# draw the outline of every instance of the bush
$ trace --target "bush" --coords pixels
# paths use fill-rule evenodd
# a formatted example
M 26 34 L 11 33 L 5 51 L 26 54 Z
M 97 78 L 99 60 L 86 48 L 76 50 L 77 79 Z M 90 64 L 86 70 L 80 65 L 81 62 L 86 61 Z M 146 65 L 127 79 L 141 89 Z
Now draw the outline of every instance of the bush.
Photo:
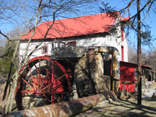
M 12 57 L 14 52 L 15 42 L 10 42 L 8 41 L 5 46 L 3 51 L 6 51 L 10 46 L 11 48 L 7 54 L 3 57 L 0 59 L 0 73 L 1 77 L 7 78 L 8 74 L 10 70 L 10 68 Z M 13 65 L 12 74 L 15 72 L 15 68 Z M 14 62 L 14 64 L 17 64 L 17 62 Z

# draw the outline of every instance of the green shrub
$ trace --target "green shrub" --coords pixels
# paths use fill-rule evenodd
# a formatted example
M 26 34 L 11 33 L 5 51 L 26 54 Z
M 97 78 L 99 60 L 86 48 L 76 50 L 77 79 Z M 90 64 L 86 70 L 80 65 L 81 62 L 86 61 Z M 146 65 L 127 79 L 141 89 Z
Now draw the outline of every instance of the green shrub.
M 10 42 L 8 41 L 5 46 L 3 50 L 4 51 L 8 50 L 8 48 L 10 48 L 8 52 L 5 56 L 0 59 L 0 75 L 1 75 L 6 78 L 7 77 L 10 70 L 10 68 L 12 57 L 14 52 L 15 42 Z M 15 66 L 13 66 L 12 69 L 12 75 L 15 71 Z M 16 62 L 14 62 L 14 65 L 18 63 Z

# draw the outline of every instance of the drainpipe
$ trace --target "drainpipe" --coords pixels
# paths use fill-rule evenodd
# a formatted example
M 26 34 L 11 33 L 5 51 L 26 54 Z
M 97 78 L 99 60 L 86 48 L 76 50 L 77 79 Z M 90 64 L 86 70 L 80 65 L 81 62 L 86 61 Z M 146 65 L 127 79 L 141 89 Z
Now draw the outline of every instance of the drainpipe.
M 98 52 L 100 52 L 110 54 L 112 55 L 112 71 L 111 86 L 111 90 L 115 90 L 118 91 L 120 87 L 120 58 L 119 60 L 120 56 L 119 51 L 114 47 L 107 46 L 105 47 L 98 47 Z

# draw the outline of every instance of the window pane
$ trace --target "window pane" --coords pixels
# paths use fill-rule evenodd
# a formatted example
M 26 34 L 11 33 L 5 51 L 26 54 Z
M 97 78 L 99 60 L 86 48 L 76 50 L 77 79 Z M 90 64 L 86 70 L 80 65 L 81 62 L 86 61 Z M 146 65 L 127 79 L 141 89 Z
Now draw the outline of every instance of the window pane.
M 48 48 L 49 47 L 46 46 L 42 47 L 42 54 L 48 53 Z

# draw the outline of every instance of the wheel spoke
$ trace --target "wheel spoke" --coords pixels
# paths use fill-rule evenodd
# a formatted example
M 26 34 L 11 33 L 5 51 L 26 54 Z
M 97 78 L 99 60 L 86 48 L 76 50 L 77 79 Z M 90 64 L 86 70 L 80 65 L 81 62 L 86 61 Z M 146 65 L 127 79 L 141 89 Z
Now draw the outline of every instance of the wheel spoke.
M 39 84 L 35 83 L 32 79 L 32 78 L 30 78 L 28 75 L 27 77 L 32 82 L 32 84 L 35 84 L 33 85 L 34 86 L 33 88 L 36 89 L 35 87 L 37 86 L 38 88 L 40 88 Z M 35 85 L 35 86 L 34 85 Z
M 48 67 L 46 70 L 46 74 L 45 78 L 48 80 L 52 80 L 49 76 L 50 73 Z M 56 73 L 53 77 L 54 79 L 56 77 Z
M 46 89 L 47 88 L 52 85 L 51 83 L 42 89 L 40 90 L 42 91 Z
M 54 96 L 58 101 L 62 102 L 61 98 L 60 100 L 55 94 Z
M 58 83 L 60 84 L 57 84 L 57 86 L 53 87 L 53 91 L 55 91 L 61 87 L 62 85 L 63 87 L 62 83 Z
M 44 85 L 44 81 L 42 83 L 42 79 L 43 79 L 43 81 L 45 77 L 40 77 L 39 80 L 39 84 L 38 88 L 42 88 Z
M 51 103 L 51 100 L 48 99 L 46 95 L 44 97 L 43 94 L 41 94 L 41 97 L 45 98 L 45 99 Z
M 51 73 L 52 77 L 51 82 L 53 82 L 54 78 L 54 63 L 52 61 L 52 75 Z
M 36 65 L 34 65 L 38 74 L 40 74 L 40 73 Z
M 54 67 L 54 62 L 52 62 L 52 73 L 51 84 L 54 84 L 53 83 L 54 77 L 53 79 Z M 51 103 L 53 103 L 53 96 L 52 94 L 51 97 Z M 51 89 L 52 90 L 50 90 L 53 95 L 53 85 L 52 85 Z
M 68 92 L 62 91 L 60 92 L 54 92 L 54 94 L 70 94 Z
M 31 75 L 31 78 L 33 76 L 31 71 L 30 68 L 29 64 L 27 65 L 29 70 L 29 71 Z
M 18 82 L 19 82 L 15 92 L 16 102 L 18 109 L 22 109 L 22 97 L 33 96 L 31 95 L 38 96 L 40 95 L 39 99 L 40 98 L 47 100 L 47 102 L 53 104 L 64 100 L 64 96 L 69 94 L 71 90 L 71 85 L 70 81 L 69 76 L 70 71 L 65 70 L 64 66 L 59 63 L 58 61 L 50 59 L 50 57 L 40 56 L 42 57 L 36 57 L 28 61 L 27 67 L 25 70 L 23 65 L 19 73 L 24 69 L 24 74 L 21 76 L 19 78 Z M 46 62 L 46 64 L 42 64 L 42 62 Z
M 49 78 L 49 74 L 48 76 L 49 72 L 48 67 L 46 70 L 46 77 Z
M 61 94 L 61 101 L 63 101 L 63 94 Z
M 39 59 L 39 72 L 40 70 L 40 65 L 41 59 Z M 40 74 L 39 73 L 39 75 L 40 75 Z
M 24 78 L 20 77 L 25 83 L 33 89 L 35 88 L 31 86 Z
M 40 73 L 41 71 L 40 70 L 40 66 L 41 58 L 39 58 L 39 79 L 41 75 Z
M 64 77 L 62 76 L 66 76 L 64 75 L 63 75 L 57 79 L 52 83 L 54 83 L 62 78 Z M 64 81 L 65 79 L 62 80 Z
M 33 82 L 31 77 L 27 76 L 27 77 L 30 81 L 34 83 L 35 82 Z
M 35 93 L 35 91 L 33 90 L 23 90 L 20 92 L 25 93 Z

